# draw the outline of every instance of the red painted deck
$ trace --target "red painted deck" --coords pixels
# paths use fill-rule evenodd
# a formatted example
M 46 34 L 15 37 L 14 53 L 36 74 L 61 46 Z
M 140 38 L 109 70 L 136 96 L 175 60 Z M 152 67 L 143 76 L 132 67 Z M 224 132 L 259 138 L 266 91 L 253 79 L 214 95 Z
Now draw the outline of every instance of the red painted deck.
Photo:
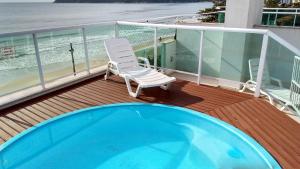
M 174 105 L 190 108 L 213 116 L 229 123 L 240 129 L 254 138 L 268 150 L 277 160 L 283 168 L 290 169 L 295 169 L 300 168 L 300 125 L 262 99 L 257 99 L 250 95 L 213 87 L 203 86 L 199 86 L 195 83 L 179 80 L 173 84 L 169 91 L 164 91 L 158 88 L 147 89 L 143 91 L 139 98 L 133 98 L 128 96 L 126 87 L 122 79 L 114 77 L 105 82 L 101 76 L 61 90 L 52 93 L 23 103 L 13 107 L 1 111 L 0 122 L 0 145 L 22 131 L 40 122 L 58 115 L 78 109 L 98 105 L 122 102 L 143 102 L 158 103 Z

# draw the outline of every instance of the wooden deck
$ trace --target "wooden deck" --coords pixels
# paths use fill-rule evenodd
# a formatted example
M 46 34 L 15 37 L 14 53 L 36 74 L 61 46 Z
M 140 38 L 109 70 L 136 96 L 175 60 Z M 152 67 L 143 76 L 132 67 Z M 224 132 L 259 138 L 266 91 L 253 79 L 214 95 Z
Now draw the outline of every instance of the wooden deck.
M 98 105 L 122 102 L 141 102 L 160 103 L 181 106 L 196 110 L 213 116 L 229 123 L 242 130 L 254 138 L 268 150 L 277 160 L 283 168 L 290 169 L 295 169 L 300 168 L 300 125 L 262 99 L 253 98 L 253 96 L 223 89 L 205 86 L 199 86 L 194 83 L 185 81 L 179 80 L 173 84 L 169 91 L 164 91 L 158 88 L 147 89 L 143 91 L 140 97 L 136 99 L 128 96 L 127 90 L 122 79 L 114 77 L 108 81 L 104 81 L 102 76 L 78 84 L 26 102 L 5 110 L 1 110 L 0 123 L 0 144 L 1 144 L 22 131 L 40 122 L 55 116 L 78 109 Z

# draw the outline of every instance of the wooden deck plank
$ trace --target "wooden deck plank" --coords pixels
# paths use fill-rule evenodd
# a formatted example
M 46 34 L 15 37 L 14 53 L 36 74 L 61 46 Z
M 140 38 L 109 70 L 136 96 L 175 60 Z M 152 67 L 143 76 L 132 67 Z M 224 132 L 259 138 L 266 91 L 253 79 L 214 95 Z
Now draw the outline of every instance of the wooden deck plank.
M 247 123 L 251 126 L 252 136 L 253 137 L 257 140 L 262 140 L 257 138 L 262 138 L 266 142 L 264 143 L 260 143 L 265 147 L 271 152 L 270 150 L 278 152 L 280 152 L 280 159 L 283 160 L 287 161 L 289 165 L 290 165 L 294 168 L 296 167 L 298 162 L 296 160 L 293 156 L 288 156 L 295 153 L 293 149 L 288 149 L 286 143 L 278 144 L 278 140 L 276 140 L 276 135 L 281 134 L 275 132 L 277 131 L 272 128 L 268 128 L 268 127 L 261 124 L 260 121 L 257 121 L 257 116 L 253 115 L 254 110 L 251 110 L 252 114 L 246 113 L 244 112 L 249 112 L 248 107 L 242 106 L 240 105 L 242 104 L 235 104 L 237 105 L 233 105 L 240 111 L 236 111 L 241 117 L 241 119 L 244 119 L 246 123 Z M 255 137 L 254 133 L 258 134 Z
M 38 123 L 44 121 L 45 119 L 46 118 L 42 118 L 40 115 L 37 115 L 34 113 L 24 108 L 22 109 L 21 109 L 17 112 L 21 112 L 19 113 L 29 117 L 30 118 L 38 122 Z
M 1 121 L 0 123 L 1 127 L 3 127 L 3 128 L 0 128 L 0 132 L 1 138 L 5 141 L 9 140 L 12 136 L 12 134 L 7 130 L 9 129 L 6 129 L 4 130 L 4 126 L 2 126 Z
M 268 150 L 281 165 L 283 168 L 294 169 L 300 166 L 300 125 L 262 99 L 255 98 L 251 95 L 214 87 L 205 86 L 181 80 L 177 80 L 167 92 L 158 88 L 144 89 L 139 98 L 133 98 L 129 96 L 123 79 L 116 77 L 112 77 L 106 81 L 100 76 L 49 94 L 1 111 L 0 120 L 0 145 L 11 138 L 29 127 L 52 117 L 72 111 L 92 106 L 114 103 L 129 102 L 140 102 L 157 103 L 173 105 L 185 107 L 207 114 L 220 119 L 240 129 L 255 139 Z M 133 84 L 133 90 L 137 86 Z
M 37 119 L 32 118 L 21 112 L 17 111 L 14 112 L 10 114 L 13 114 L 21 119 L 25 122 L 32 125 L 32 126 L 37 124 L 38 123 L 40 122 L 36 120 Z

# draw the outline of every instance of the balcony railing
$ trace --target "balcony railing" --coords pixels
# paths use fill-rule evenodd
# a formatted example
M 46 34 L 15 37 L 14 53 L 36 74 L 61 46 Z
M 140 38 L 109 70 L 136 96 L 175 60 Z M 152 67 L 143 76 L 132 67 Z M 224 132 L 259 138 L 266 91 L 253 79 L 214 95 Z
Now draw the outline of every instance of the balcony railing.
M 116 22 L 49 29 L 1 34 L 0 39 L 0 88 L 0 104 L 4 107 L 19 99 L 50 90 L 62 84 L 66 84 L 84 77 L 88 77 L 104 70 L 108 60 L 103 44 L 103 40 L 115 37 L 126 37 L 133 46 L 137 56 L 147 57 L 154 68 L 164 69 L 168 73 L 174 71 L 196 76 L 198 84 L 204 83 L 207 79 L 215 81 L 217 85 L 238 88 L 250 78 L 248 60 L 254 58 L 259 58 L 259 65 L 255 80 L 257 84 L 255 90 L 255 96 L 259 97 L 261 87 L 264 87 L 266 64 L 268 71 L 268 75 L 280 79 L 285 89 L 290 89 L 292 77 L 294 57 L 300 55 L 300 51 L 270 31 L 258 29 L 245 29 L 217 27 L 156 24 L 120 21 Z M 73 59 L 70 50 L 70 43 L 74 49 Z
M 292 27 L 300 27 L 300 8 L 264 8 L 261 22 L 261 25 L 269 26 L 273 26 Z M 226 12 L 224 11 L 218 11 L 217 14 L 217 22 L 220 23 L 224 23 L 225 21 L 225 16 Z
M 300 8 L 264 8 L 264 10 L 262 20 L 262 25 L 275 26 L 297 27 L 300 27 Z

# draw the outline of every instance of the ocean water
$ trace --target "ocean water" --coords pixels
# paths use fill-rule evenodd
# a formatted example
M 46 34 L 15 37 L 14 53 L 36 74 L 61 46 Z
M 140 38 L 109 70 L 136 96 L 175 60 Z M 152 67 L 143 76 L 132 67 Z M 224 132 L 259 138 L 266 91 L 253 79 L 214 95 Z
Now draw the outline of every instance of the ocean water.
M 93 23 L 104 22 L 116 20 L 128 20 L 149 18 L 173 15 L 188 14 L 193 14 L 201 9 L 212 6 L 212 2 L 201 2 L 199 3 L 146 3 L 134 4 L 119 3 L 87 4 L 65 4 L 43 3 L 0 3 L 0 33 L 37 29 L 42 28 L 66 26 Z
M 0 33 L 14 32 L 49 28 L 62 27 L 74 25 L 87 24 L 124 20 L 150 19 L 156 17 L 185 14 L 191 14 L 195 13 L 200 9 L 213 5 L 207 1 L 202 3 L 179 3 L 157 4 L 62 4 L 40 3 L 10 3 L 0 4 Z M 20 90 L 29 87 L 37 85 L 40 83 L 35 51 L 32 35 L 28 35 L 5 37 L 0 37 L 0 96 Z M 82 33 L 80 29 L 72 29 L 70 30 L 36 33 L 45 81 L 49 82 L 59 78 L 73 74 L 72 59 L 70 51 L 71 42 L 74 49 L 75 68 L 77 73 L 86 70 L 87 66 L 85 57 Z M 103 66 L 108 62 L 103 44 L 103 40 L 114 36 L 114 24 L 106 24 L 104 25 L 86 27 L 87 43 L 89 59 L 89 63 L 92 68 Z M 154 32 L 151 28 L 127 26 L 122 26 L 120 29 L 120 34 L 129 39 L 132 44 L 152 44 Z M 158 32 L 162 35 L 174 36 L 175 30 L 167 31 Z M 153 50 L 146 49 L 142 51 L 138 53 L 144 53 L 144 56 L 153 55 Z

